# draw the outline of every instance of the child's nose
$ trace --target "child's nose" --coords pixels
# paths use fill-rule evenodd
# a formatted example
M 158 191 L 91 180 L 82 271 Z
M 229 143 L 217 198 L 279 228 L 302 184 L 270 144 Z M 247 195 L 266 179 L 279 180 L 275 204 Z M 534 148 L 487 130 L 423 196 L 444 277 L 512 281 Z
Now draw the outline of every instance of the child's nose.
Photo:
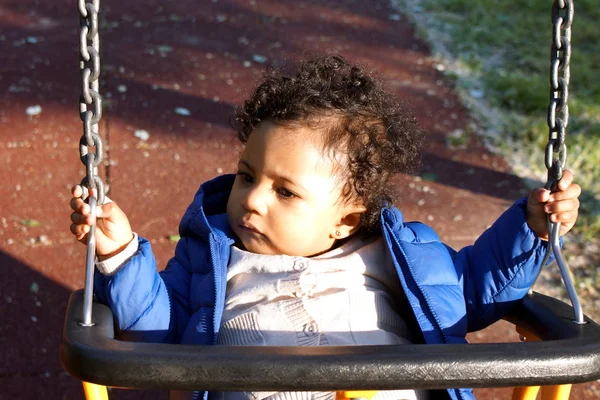
M 266 212 L 266 208 L 267 202 L 268 191 L 256 185 L 250 188 L 249 188 L 242 200 L 242 206 L 247 210 L 262 215 Z

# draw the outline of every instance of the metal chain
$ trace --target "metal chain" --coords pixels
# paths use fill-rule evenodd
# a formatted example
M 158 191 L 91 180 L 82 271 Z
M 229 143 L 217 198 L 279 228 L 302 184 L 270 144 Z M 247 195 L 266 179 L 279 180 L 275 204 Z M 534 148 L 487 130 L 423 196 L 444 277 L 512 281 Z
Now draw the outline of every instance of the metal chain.
M 549 137 L 545 152 L 545 165 L 548 170 L 548 186 L 554 186 L 562 176 L 566 164 L 567 150 L 565 143 L 566 133 L 569 117 L 568 100 L 570 76 L 571 40 L 571 28 L 574 12 L 573 0 L 555 0 L 552 9 L 552 35 L 550 79 L 550 99 L 548 109 L 547 121 L 549 129 Z
M 85 3 L 85 0 L 78 0 L 78 6 L 80 17 L 80 65 L 82 81 L 82 92 L 79 103 L 80 109 L 80 116 L 83 123 L 83 135 L 80 140 L 79 150 L 81 162 L 86 166 L 86 175 L 81 182 L 81 186 L 88 191 L 92 189 L 96 189 L 98 204 L 103 204 L 105 196 L 104 183 L 97 173 L 98 167 L 103 162 L 103 143 L 98 131 L 98 124 L 102 115 L 101 97 L 99 93 L 100 60 L 98 26 L 98 16 L 100 0 L 93 0 L 93 3 Z M 83 197 L 87 197 L 87 192 Z M 95 152 L 92 151 L 95 146 Z
M 573 0 L 554 0 L 552 11 L 552 36 L 550 74 L 550 98 L 547 119 L 549 130 L 549 137 L 545 152 L 545 163 L 548 173 L 546 189 L 551 190 L 556 190 L 558 182 L 561 178 L 566 164 L 567 148 L 565 142 L 569 116 L 568 102 L 570 75 L 571 39 L 571 26 L 573 21 L 574 11 Z M 571 278 L 568 266 L 561 253 L 560 240 L 560 222 L 551 222 L 548 217 L 548 227 L 549 237 L 546 254 L 541 265 L 546 265 L 550 255 L 554 255 L 569 298 L 574 310 L 574 322 L 578 324 L 584 324 L 585 320 L 581 305 Z
M 80 44 L 80 66 L 82 82 L 82 93 L 79 101 L 80 115 L 83 125 L 83 135 L 80 140 L 79 147 L 80 158 L 86 169 L 86 175 L 81 182 L 81 187 L 85 190 L 81 197 L 88 200 L 94 222 L 90 227 L 87 240 L 87 248 L 83 316 L 81 326 L 92 326 L 93 283 L 96 241 L 95 236 L 96 223 L 95 225 L 96 205 L 104 204 L 105 196 L 104 183 L 98 175 L 98 166 L 103 162 L 103 143 L 99 134 L 98 126 L 102 113 L 101 97 L 99 93 L 100 60 L 98 26 L 98 14 L 101 0 L 95 0 L 91 3 L 87 3 L 83 0 L 78 0 L 78 8 L 80 16 L 80 30 L 79 34 Z M 89 196 L 90 190 L 95 190 L 95 195 Z

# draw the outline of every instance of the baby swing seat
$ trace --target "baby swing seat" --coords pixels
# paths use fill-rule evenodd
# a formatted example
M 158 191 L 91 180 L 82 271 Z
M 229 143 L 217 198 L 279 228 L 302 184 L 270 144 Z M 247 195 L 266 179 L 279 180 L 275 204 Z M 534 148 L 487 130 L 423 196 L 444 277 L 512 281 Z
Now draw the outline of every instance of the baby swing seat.
M 572 324 L 573 308 L 556 299 L 535 292 L 527 296 L 505 319 L 542 339 L 538 342 L 423 345 L 304 347 L 212 346 L 136 343 L 117 340 L 114 335 L 112 314 L 108 307 L 98 303 L 93 304 L 94 326 L 82 327 L 83 289 L 73 293 L 69 302 L 60 349 L 60 361 L 66 371 L 81 380 L 109 386 L 152 389 L 228 391 L 251 391 L 274 390 L 281 391 L 423 389 L 466 387 L 490 387 L 548 385 L 586 382 L 600 379 L 600 326 L 588 318 L 585 324 Z

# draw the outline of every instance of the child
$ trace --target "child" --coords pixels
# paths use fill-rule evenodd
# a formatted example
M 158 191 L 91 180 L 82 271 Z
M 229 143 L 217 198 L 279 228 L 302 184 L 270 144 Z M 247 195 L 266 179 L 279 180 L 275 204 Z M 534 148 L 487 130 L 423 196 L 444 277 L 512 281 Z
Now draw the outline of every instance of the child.
M 547 229 L 545 216 L 562 223 L 561 235 L 570 230 L 578 215 L 580 189 L 567 170 L 554 193 L 538 188 L 512 206 L 472 245 L 457 252 L 442 244 L 436 234 L 424 224 L 403 221 L 402 213 L 392 206 L 389 179 L 394 173 L 410 171 L 417 164 L 420 138 L 414 120 L 367 72 L 336 55 L 303 62 L 295 74 L 271 73 L 236 114 L 235 122 L 239 138 L 245 146 L 235 175 L 221 176 L 202 184 L 180 225 L 181 239 L 165 270 L 158 274 L 148 241 L 134 234 L 123 211 L 114 202 L 99 206 L 96 232 L 98 263 L 94 294 L 113 309 L 120 336 L 126 340 L 213 345 L 330 345 L 424 343 L 465 343 L 466 332 L 481 329 L 501 318 L 528 290 L 536 278 L 546 251 Z M 81 187 L 73 189 L 71 232 L 84 242 L 91 222 L 88 205 L 80 199 Z M 333 394 L 219 393 L 214 398 L 237 399 L 332 398 Z M 380 392 L 381 398 L 400 399 L 426 398 L 424 394 L 413 391 Z M 471 390 L 453 389 L 446 391 L 452 399 L 472 399 Z

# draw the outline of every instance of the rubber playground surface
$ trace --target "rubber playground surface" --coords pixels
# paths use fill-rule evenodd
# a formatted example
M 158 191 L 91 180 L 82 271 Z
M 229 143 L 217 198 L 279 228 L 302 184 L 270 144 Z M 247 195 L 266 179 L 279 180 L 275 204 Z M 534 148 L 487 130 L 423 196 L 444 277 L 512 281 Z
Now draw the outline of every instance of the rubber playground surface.
M 267 67 L 321 52 L 336 52 L 378 71 L 388 80 L 389 89 L 409 102 L 428 136 L 421 176 L 407 176 L 397 182 L 404 187 L 398 203 L 408 219 L 419 219 L 435 227 L 442 239 L 455 248 L 470 244 L 510 204 L 527 191 L 503 160 L 487 150 L 476 136 L 459 148 L 448 146 L 448 134 L 470 130 L 467 115 L 424 43 L 417 38 L 407 19 L 386 0 L 343 0 L 331 1 L 243 0 L 165 1 L 147 0 L 143 2 L 101 2 L 101 93 L 105 104 L 99 131 L 105 142 L 107 164 L 102 176 L 110 186 L 110 195 L 127 212 L 135 231 L 151 240 L 159 265 L 164 266 L 172 253 L 179 220 L 201 182 L 232 169 L 240 148 L 228 123 L 233 106 L 241 103 Z M 0 6 L 0 251 L 2 317 L 0 321 L 0 399 L 83 399 L 80 382 L 63 371 L 58 362 L 58 346 L 69 293 L 83 285 L 85 248 L 69 234 L 69 188 L 86 174 L 79 158 L 78 144 L 83 130 L 77 107 L 82 85 L 78 64 L 78 9 L 75 1 L 4 0 Z M 516 341 L 518 337 L 510 325 L 502 322 L 468 337 L 472 341 Z M 111 399 L 167 399 L 164 393 L 114 389 Z M 572 399 L 600 399 L 600 386 L 595 384 L 575 385 Z M 479 399 L 511 398 L 509 389 L 476 390 Z

